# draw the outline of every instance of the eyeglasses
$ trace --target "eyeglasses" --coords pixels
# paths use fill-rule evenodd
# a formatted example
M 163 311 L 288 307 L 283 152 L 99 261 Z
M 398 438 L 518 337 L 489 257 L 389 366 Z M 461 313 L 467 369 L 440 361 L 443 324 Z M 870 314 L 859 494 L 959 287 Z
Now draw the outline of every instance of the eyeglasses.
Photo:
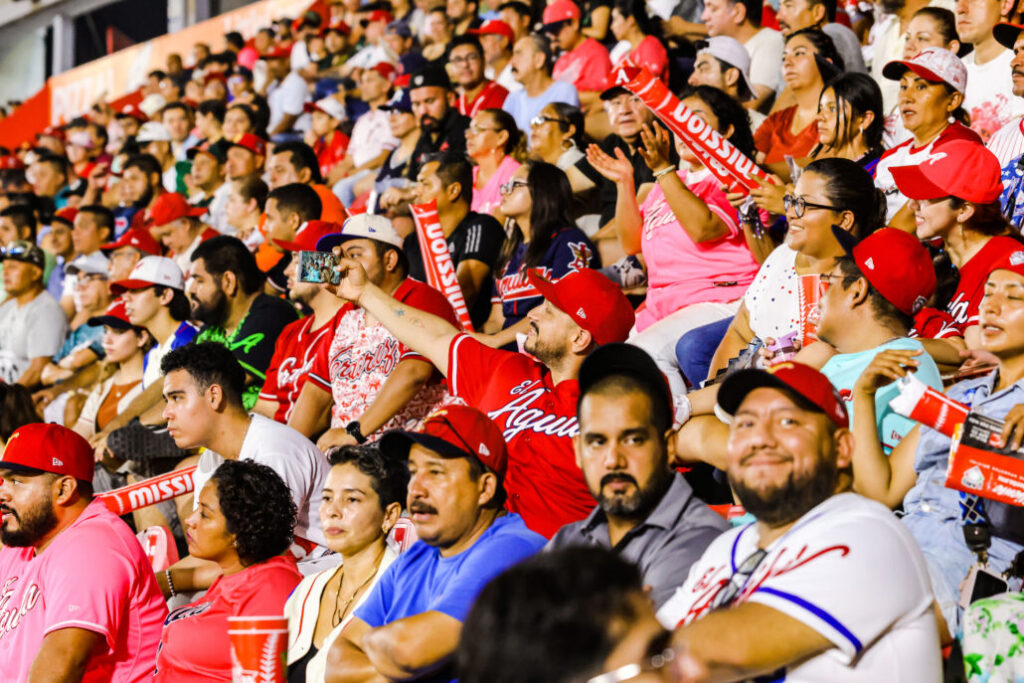
M 753 573 L 767 555 L 766 549 L 758 549 L 744 560 L 733 574 L 728 583 L 723 585 L 716 594 L 711 606 L 712 610 L 730 606 L 739 594 Z
M 586 683 L 620 683 L 636 678 L 644 673 L 651 673 L 660 671 L 677 658 L 677 653 L 670 645 L 672 635 L 670 631 L 665 630 L 653 638 L 648 647 L 648 656 L 642 661 L 625 665 L 613 670 L 588 679 Z
M 474 52 L 460 57 L 452 57 L 448 60 L 450 64 L 462 65 L 481 61 L 481 57 Z
M 500 185 L 499 190 L 502 195 L 510 195 L 517 187 L 526 187 L 528 184 L 526 180 L 522 179 L 513 179 Z
M 828 273 L 819 274 L 819 293 L 821 297 L 828 291 L 831 285 L 831 279 L 837 279 L 842 280 L 844 276 Z
M 843 211 L 838 207 L 815 203 L 806 201 L 803 197 L 796 197 L 790 194 L 785 194 L 783 198 L 784 208 L 786 212 L 792 211 L 796 218 L 800 218 L 804 216 L 807 208 L 819 209 L 835 211 Z
M 530 126 L 540 126 L 547 122 L 553 122 L 568 126 L 568 121 L 561 119 L 537 114 L 530 122 Z

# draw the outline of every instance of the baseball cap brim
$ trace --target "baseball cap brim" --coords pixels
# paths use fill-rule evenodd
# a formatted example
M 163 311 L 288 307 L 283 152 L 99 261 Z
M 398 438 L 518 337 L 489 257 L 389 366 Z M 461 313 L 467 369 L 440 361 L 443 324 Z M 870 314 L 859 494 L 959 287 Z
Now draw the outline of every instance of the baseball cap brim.
M 36 476 L 49 473 L 44 470 L 17 463 L 4 461 L 6 462 L 0 462 L 0 471 L 6 470 L 24 475 L 32 476 Z
M 536 288 L 545 300 L 561 311 L 566 313 L 575 320 L 576 318 L 564 306 L 560 299 L 556 285 L 549 280 L 545 278 L 536 270 L 532 269 L 527 271 L 528 282 Z
M 323 236 L 316 242 L 316 250 L 322 252 L 331 252 L 333 248 L 340 245 L 347 240 L 359 238 L 359 236 L 347 236 L 340 233 L 336 233 Z
M 571 21 L 571 19 L 564 19 L 542 24 L 542 30 L 544 33 L 555 34 L 559 32 L 563 27 Z
M 731 418 L 749 393 L 758 388 L 775 388 L 800 397 L 806 405 L 821 413 L 826 414 L 824 410 L 799 393 L 796 389 L 766 370 L 760 369 L 743 369 L 735 372 L 727 377 L 720 386 L 716 399 L 719 417 L 724 412 L 727 417 Z
M 91 317 L 86 321 L 87 326 L 97 327 L 105 325 L 116 329 L 120 329 L 124 330 L 136 327 L 129 322 L 127 322 L 114 316 L 104 315 Z
M 918 200 L 929 200 L 938 199 L 950 196 L 950 192 L 940 187 L 927 178 L 919 165 L 895 167 L 891 169 L 893 179 L 899 191 L 909 199 Z
M 384 455 L 401 461 L 408 460 L 411 447 L 414 443 L 429 449 L 446 458 L 476 458 L 476 455 L 459 448 L 439 437 L 423 433 L 398 430 L 393 430 L 384 434 L 379 441 L 379 448 Z
M 1022 30 L 1024 32 L 1024 25 L 1020 25 L 1007 22 L 1002 22 L 997 24 L 993 28 L 993 36 L 997 42 L 1007 48 L 1012 50 Z
M 925 80 L 934 83 L 948 83 L 945 79 L 931 70 L 925 67 L 910 61 L 897 60 L 888 63 L 882 68 L 882 73 L 885 78 L 890 80 L 899 81 L 908 70 L 913 72 Z
M 127 279 L 114 282 L 109 285 L 110 292 L 115 295 L 119 295 L 126 291 L 137 290 L 155 286 L 158 284 L 144 280 Z
M 615 85 L 609 88 L 608 88 L 601 92 L 600 97 L 601 100 L 609 100 L 621 94 L 628 94 L 630 91 L 622 85 Z

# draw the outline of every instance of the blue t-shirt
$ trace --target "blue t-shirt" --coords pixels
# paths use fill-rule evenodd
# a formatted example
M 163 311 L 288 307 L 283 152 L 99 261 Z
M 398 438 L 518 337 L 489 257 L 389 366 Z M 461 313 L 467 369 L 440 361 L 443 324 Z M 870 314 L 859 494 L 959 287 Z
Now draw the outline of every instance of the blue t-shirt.
M 821 369 L 837 389 L 844 400 L 852 423 L 853 417 L 852 390 L 861 373 L 881 351 L 890 349 L 907 350 L 924 350 L 919 340 L 910 338 L 899 338 L 863 352 L 835 355 Z M 899 392 L 897 383 L 893 382 L 879 389 L 874 397 L 879 439 L 887 455 L 917 423 L 896 413 L 889 407 L 889 403 Z M 914 374 L 924 383 L 940 391 L 944 388 L 939 371 L 932 358 L 926 353 L 916 357 L 920 364 Z
M 442 557 L 438 548 L 419 541 L 390 565 L 355 614 L 373 628 L 429 611 L 437 611 L 463 622 L 477 595 L 490 580 L 512 565 L 538 552 L 546 542 L 545 538 L 527 528 L 518 514 L 509 513 L 496 519 L 471 547 L 451 557 Z M 454 670 L 449 666 L 425 681 L 456 681 Z
M 579 100 L 577 90 L 572 83 L 560 81 L 554 81 L 551 86 L 540 95 L 534 98 L 529 97 L 524 88 L 514 91 L 508 95 L 502 107 L 507 112 L 515 119 L 517 127 L 522 131 L 529 132 L 531 119 L 540 113 L 547 104 L 554 102 L 560 102 L 579 107 Z

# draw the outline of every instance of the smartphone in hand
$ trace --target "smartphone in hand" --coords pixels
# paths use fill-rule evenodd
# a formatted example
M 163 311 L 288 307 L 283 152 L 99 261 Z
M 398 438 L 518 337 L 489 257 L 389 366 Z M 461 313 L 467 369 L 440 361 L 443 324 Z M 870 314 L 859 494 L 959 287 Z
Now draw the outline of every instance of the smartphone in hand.
M 341 274 L 335 270 L 338 264 L 338 259 L 330 253 L 315 251 L 301 251 L 296 253 L 298 258 L 297 273 L 297 281 L 320 284 L 338 285 L 341 280 Z

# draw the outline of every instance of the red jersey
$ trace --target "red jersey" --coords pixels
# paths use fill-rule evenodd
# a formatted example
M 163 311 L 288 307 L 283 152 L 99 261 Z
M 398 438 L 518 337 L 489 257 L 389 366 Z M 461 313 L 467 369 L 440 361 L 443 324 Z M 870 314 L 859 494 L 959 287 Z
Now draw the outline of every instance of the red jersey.
M 487 81 L 480 93 L 473 100 L 467 101 L 465 94 L 460 92 L 457 102 L 458 111 L 462 114 L 471 118 L 477 113 L 485 109 L 501 109 L 508 94 L 507 89 L 493 81 Z
M 339 130 L 335 130 L 330 135 L 330 142 L 320 137 L 313 146 L 320 167 L 321 175 L 326 179 L 331 169 L 346 157 L 349 137 Z
M 163 620 L 167 610 L 149 562 L 132 531 L 99 500 L 93 500 L 69 527 L 58 535 L 40 555 L 31 547 L 0 547 L 0 679 L 7 681 L 25 681 L 44 637 L 51 632 L 66 628 L 82 629 L 103 635 L 103 646 L 89 658 L 82 680 L 86 683 L 100 682 L 133 683 L 151 680 Z
M 612 68 L 608 51 L 602 44 L 592 38 L 587 38 L 569 52 L 564 53 L 556 62 L 553 69 L 552 76 L 555 80 L 565 81 L 574 84 L 578 92 L 601 91 L 605 89 L 608 76 Z
M 228 617 L 283 615 L 286 599 L 302 579 L 291 557 L 278 556 L 228 576 L 218 578 L 206 593 L 197 601 L 173 611 L 167 616 L 160 642 L 156 672 L 151 680 L 155 683 L 189 681 L 228 681 L 232 679 L 231 647 L 228 632 Z
M 353 308 L 350 303 L 346 303 L 328 322 L 315 330 L 310 329 L 315 316 L 308 316 L 287 325 L 280 334 L 275 344 L 275 350 L 266 373 L 266 378 L 259 395 L 261 399 L 277 402 L 278 406 L 273 418 L 277 421 L 286 424 L 304 385 L 322 344 L 327 343 L 333 338 L 339 321 L 344 314 Z
M 451 393 L 488 414 L 501 428 L 509 449 L 509 462 L 504 484 L 508 497 L 508 509 L 521 515 L 529 528 L 549 538 L 564 525 L 584 518 L 594 509 L 595 501 L 575 460 L 573 438 L 578 432 L 576 410 L 579 388 L 575 379 L 553 384 L 550 371 L 539 361 L 524 354 L 489 348 L 468 335 L 460 334 L 455 337 L 450 347 L 448 381 Z
M 924 307 L 914 318 L 914 325 L 908 334 L 909 337 L 928 339 L 945 339 L 962 336 L 952 317 L 947 311 L 943 311 L 930 307 Z
M 985 282 L 994 265 L 1011 254 L 1024 248 L 1020 241 L 1006 236 L 997 236 L 991 238 L 960 270 L 960 279 L 958 287 L 947 308 L 962 336 L 967 328 L 978 324 L 979 307 L 984 291 Z

